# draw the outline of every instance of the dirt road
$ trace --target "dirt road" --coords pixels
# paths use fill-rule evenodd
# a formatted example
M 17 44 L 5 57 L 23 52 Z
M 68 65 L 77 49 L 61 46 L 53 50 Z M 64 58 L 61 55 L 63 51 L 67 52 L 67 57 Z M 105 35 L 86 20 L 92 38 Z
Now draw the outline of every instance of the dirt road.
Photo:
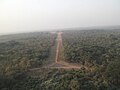
M 51 64 L 46 66 L 46 68 L 54 68 L 61 69 L 59 68 L 66 69 L 79 69 L 82 68 L 78 65 L 75 65 L 74 63 L 74 65 L 66 62 L 62 60 L 60 60 L 59 55 L 61 55 L 60 49 L 62 49 L 62 32 L 58 32 L 57 35 L 57 42 L 56 55 L 55 62 Z
M 59 50 L 62 45 L 62 37 L 61 36 L 62 32 L 58 32 L 57 39 L 57 44 L 56 53 L 56 57 L 55 62 L 58 63 L 59 55 Z
M 75 63 L 69 63 L 64 61 L 66 60 L 62 60 L 60 57 L 60 55 L 64 52 L 61 52 L 62 47 L 63 49 L 62 40 L 62 32 L 58 32 L 57 35 L 56 43 L 54 47 L 53 48 L 50 53 L 51 53 L 50 57 L 52 58 L 48 61 L 47 62 L 49 63 L 45 63 L 42 67 L 42 68 L 57 69 L 65 69 L 69 70 L 74 69 L 81 69 L 83 66 L 87 71 L 88 68 L 82 65 L 79 65 Z M 38 70 L 41 68 L 33 68 L 35 69 L 30 69 L 33 70 Z M 54 51 L 55 54 L 53 54 Z M 55 49 L 57 50 L 54 50 Z

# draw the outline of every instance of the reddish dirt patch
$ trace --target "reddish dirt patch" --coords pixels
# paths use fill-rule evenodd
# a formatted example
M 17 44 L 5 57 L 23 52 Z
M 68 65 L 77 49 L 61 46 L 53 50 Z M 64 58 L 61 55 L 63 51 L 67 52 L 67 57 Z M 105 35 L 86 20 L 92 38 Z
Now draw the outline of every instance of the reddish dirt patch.
M 54 63 L 49 66 L 49 68 L 54 68 L 61 69 L 59 68 L 66 69 L 78 69 L 82 68 L 78 65 L 69 64 L 69 63 L 61 61 L 60 59 L 59 61 L 59 52 L 62 47 L 62 32 L 58 32 L 57 35 L 57 42 L 56 55 L 55 63 Z

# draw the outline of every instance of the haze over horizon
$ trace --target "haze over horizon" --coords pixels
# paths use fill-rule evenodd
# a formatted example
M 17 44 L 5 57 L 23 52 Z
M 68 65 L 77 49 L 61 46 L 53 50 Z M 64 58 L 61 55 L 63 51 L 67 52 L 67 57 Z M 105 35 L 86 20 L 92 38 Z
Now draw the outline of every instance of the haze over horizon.
M 14 33 L 23 32 L 29 32 L 38 31 L 55 29 L 66 28 L 82 27 L 99 26 L 103 26 L 120 25 L 120 0 L 0 0 L 0 34 Z

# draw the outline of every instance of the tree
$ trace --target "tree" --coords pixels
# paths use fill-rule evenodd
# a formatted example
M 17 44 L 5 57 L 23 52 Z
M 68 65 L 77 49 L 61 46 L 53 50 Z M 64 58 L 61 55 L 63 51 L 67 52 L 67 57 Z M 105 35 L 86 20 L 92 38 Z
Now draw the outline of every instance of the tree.
M 108 66 L 106 70 L 105 75 L 111 85 L 112 84 L 119 86 L 120 84 L 120 68 L 119 70 L 120 66 L 120 59 L 118 59 L 116 60 L 111 62 Z

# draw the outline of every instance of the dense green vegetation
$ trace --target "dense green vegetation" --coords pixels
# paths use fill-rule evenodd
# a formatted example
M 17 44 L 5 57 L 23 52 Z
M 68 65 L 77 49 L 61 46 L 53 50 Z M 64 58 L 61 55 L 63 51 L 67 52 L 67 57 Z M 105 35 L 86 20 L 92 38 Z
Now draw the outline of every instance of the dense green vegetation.
M 63 36 L 64 57 L 67 62 L 74 63 L 79 63 L 79 65 L 82 65 L 89 68 L 88 69 L 75 70 L 53 69 L 46 68 L 41 68 L 41 65 L 45 65 L 44 62 L 48 61 L 50 53 L 51 47 L 55 45 L 56 34 L 51 35 L 50 33 L 46 32 L 42 33 L 38 33 L 20 34 L 13 36 L 1 36 L 0 51 L 0 90 L 120 90 L 120 68 L 119 70 L 120 64 L 120 31 L 116 30 L 110 30 L 112 31 L 106 30 L 89 30 L 91 31 L 85 30 L 87 31 L 64 31 L 62 36 Z M 40 68 L 38 69 L 33 69 L 35 68 Z
M 119 88 L 120 82 L 120 68 L 119 70 L 120 64 L 120 31 L 118 30 L 110 30 L 112 31 L 106 30 L 97 30 L 99 31 L 93 30 L 87 31 L 74 31 L 64 32 L 63 35 L 64 52 L 65 60 L 69 62 L 78 63 L 81 65 L 87 66 L 87 67 L 92 69 L 92 73 L 93 71 L 95 74 L 94 76 L 98 78 L 104 78 L 105 82 L 109 85 L 114 87 L 114 86 Z M 102 81 L 101 82 L 102 84 Z
M 44 32 L 46 33 L 35 33 L 25 34 L 21 34 L 21 38 L 19 34 L 19 38 L 14 36 L 13 40 L 12 40 L 5 42 L 0 43 L 0 69 L 1 73 L 6 74 L 11 74 L 16 70 L 27 70 L 28 68 L 32 68 L 39 67 L 48 59 L 50 50 L 51 48 L 54 44 L 56 35 L 51 35 L 50 33 Z
M 3 79 L 2 77 L 2 82 L 0 88 L 5 88 L 2 90 L 8 90 L 8 87 L 11 90 L 96 90 L 97 86 L 98 85 L 94 85 L 95 80 L 93 80 L 92 81 L 91 76 L 87 75 L 89 74 L 84 73 L 81 71 L 71 70 L 73 71 L 58 70 L 43 69 L 39 70 L 39 72 L 34 71 L 30 73 L 26 74 L 27 73 L 20 73 L 16 75 L 11 79 L 12 78 Z M 7 83 L 6 84 L 6 85 L 3 84 Z

